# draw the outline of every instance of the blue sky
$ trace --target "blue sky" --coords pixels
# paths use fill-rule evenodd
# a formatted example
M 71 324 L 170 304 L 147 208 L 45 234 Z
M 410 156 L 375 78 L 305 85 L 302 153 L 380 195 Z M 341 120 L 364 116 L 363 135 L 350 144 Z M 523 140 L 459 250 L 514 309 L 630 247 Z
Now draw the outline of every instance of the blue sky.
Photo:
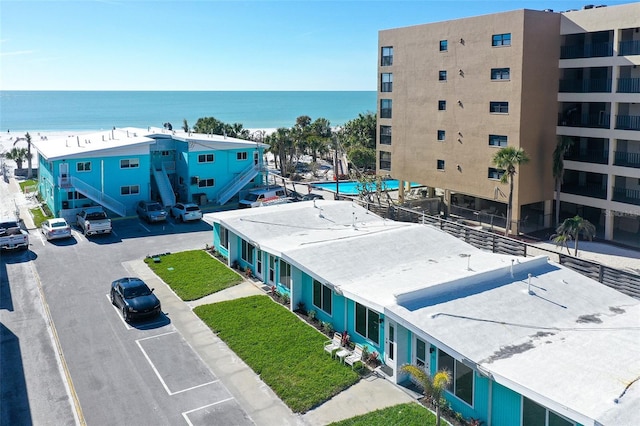
M 182 1 L 158 0 L 101 0 L 63 1 L 1 0 L 0 5 L 0 89 L 6 90 L 376 90 L 377 40 L 379 30 L 433 22 L 524 8 L 540 10 L 549 8 L 558 11 L 582 8 L 588 1 L 539 1 L 497 0 L 489 1 L 417 0 L 411 1 L 377 0 L 334 1 L 330 0 Z M 629 1 L 607 1 L 609 6 Z

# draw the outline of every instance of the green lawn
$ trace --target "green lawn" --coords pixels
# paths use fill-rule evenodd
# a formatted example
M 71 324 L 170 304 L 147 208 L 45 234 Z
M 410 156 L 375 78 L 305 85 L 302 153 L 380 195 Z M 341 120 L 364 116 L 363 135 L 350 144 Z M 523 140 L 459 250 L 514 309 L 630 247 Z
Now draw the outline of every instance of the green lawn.
M 41 224 L 51 216 L 49 216 L 45 215 L 40 207 L 36 207 L 38 208 L 30 209 L 30 211 L 33 217 L 33 221 L 36 228 L 40 228 Z
M 359 375 L 349 367 L 330 357 L 323 348 L 326 337 L 302 321 L 294 314 L 268 297 L 262 296 L 254 296 L 235 300 L 196 307 L 194 311 L 238 356 L 244 360 L 278 396 L 287 405 L 295 412 L 303 413 L 322 403 L 359 380 Z
M 179 297 L 186 301 L 195 300 L 235 285 L 243 281 L 241 276 L 203 250 L 193 250 L 160 256 L 160 263 L 155 263 L 152 258 L 144 259 L 148 266 L 165 282 L 172 288 Z
M 401 404 L 383 409 L 377 410 L 366 414 L 330 424 L 332 426 L 410 426 L 414 425 L 418 426 L 432 426 L 436 424 L 436 418 L 434 414 L 429 411 L 424 407 L 417 403 L 408 403 L 406 404 Z

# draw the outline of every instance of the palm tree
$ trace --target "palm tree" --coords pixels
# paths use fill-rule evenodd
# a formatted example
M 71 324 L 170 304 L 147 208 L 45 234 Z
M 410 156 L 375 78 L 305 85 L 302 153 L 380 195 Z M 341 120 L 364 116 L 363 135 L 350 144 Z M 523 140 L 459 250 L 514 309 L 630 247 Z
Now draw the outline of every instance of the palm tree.
M 516 172 L 516 167 L 525 164 L 530 160 L 525 151 L 521 148 L 516 148 L 511 146 L 507 146 L 496 152 L 492 160 L 497 167 L 505 171 L 501 178 L 501 183 L 509 183 L 510 187 L 507 207 L 505 236 L 508 236 L 511 228 L 514 179 Z
M 577 215 L 572 218 L 567 218 L 557 227 L 555 237 L 556 240 L 560 239 L 560 240 L 564 239 L 566 241 L 571 239 L 575 240 L 575 245 L 574 256 L 577 256 L 578 250 L 579 235 L 582 234 L 586 238 L 591 241 L 596 233 L 596 228 L 591 222 Z
M 451 373 L 446 370 L 441 370 L 436 373 L 433 378 L 422 368 L 418 366 L 410 364 L 401 365 L 400 371 L 409 374 L 423 391 L 424 397 L 430 397 L 436 407 L 436 414 L 437 420 L 436 425 L 440 426 L 441 422 L 441 400 L 446 389 L 451 382 Z
M 16 162 L 18 170 L 22 170 L 22 164 L 28 154 L 27 148 L 21 148 L 13 147 L 5 156 L 5 158 Z
M 25 139 L 27 143 L 27 147 L 26 152 L 19 160 L 14 159 L 18 165 L 18 169 L 22 169 L 22 162 L 26 157 L 28 164 L 27 179 L 30 179 L 32 176 L 32 164 L 31 159 L 32 161 L 31 146 L 31 137 L 28 131 L 25 135 Z M 17 138 L 13 145 L 15 147 L 20 140 L 20 138 Z
M 183 119 L 183 124 L 182 128 L 184 132 L 189 132 L 189 127 L 188 122 L 186 118 Z
M 553 153 L 553 161 L 552 170 L 555 183 L 555 225 L 559 226 L 560 204 L 560 196 L 561 186 L 563 182 L 564 170 L 564 165 L 563 161 L 565 153 L 570 149 L 574 142 L 574 140 L 565 136 L 559 136 L 556 147 Z

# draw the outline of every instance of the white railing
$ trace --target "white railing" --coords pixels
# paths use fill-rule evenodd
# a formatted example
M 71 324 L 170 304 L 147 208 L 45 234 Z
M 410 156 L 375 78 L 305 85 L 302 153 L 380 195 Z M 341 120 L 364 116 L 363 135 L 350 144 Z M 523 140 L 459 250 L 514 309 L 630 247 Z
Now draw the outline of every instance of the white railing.
M 72 185 L 76 191 L 84 195 L 88 198 L 121 216 L 126 216 L 126 206 L 120 202 L 83 181 L 71 175 L 70 180 Z
M 166 171 L 163 164 L 162 170 L 154 170 L 154 175 L 160 196 L 162 200 L 164 207 L 169 207 L 175 205 L 176 202 L 175 195 Z
M 232 197 L 237 193 L 248 183 L 260 172 L 260 164 L 252 164 L 246 169 L 236 177 L 226 186 L 219 192 L 217 201 L 219 205 L 226 203 Z

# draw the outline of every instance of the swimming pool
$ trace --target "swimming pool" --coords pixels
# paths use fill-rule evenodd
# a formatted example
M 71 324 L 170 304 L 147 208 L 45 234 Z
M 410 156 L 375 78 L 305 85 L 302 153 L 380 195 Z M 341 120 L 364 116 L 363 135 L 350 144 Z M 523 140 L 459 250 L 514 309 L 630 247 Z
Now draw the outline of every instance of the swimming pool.
M 355 181 L 338 181 L 338 191 L 340 194 L 351 195 L 358 195 L 358 188 L 359 182 Z M 315 188 L 335 193 L 336 191 L 336 182 L 332 182 L 322 183 L 318 182 L 309 184 L 314 188 Z M 399 181 L 394 179 L 385 180 L 383 181 L 386 190 L 397 190 L 399 186 Z M 411 187 L 418 187 L 422 185 L 415 183 L 411 183 Z

